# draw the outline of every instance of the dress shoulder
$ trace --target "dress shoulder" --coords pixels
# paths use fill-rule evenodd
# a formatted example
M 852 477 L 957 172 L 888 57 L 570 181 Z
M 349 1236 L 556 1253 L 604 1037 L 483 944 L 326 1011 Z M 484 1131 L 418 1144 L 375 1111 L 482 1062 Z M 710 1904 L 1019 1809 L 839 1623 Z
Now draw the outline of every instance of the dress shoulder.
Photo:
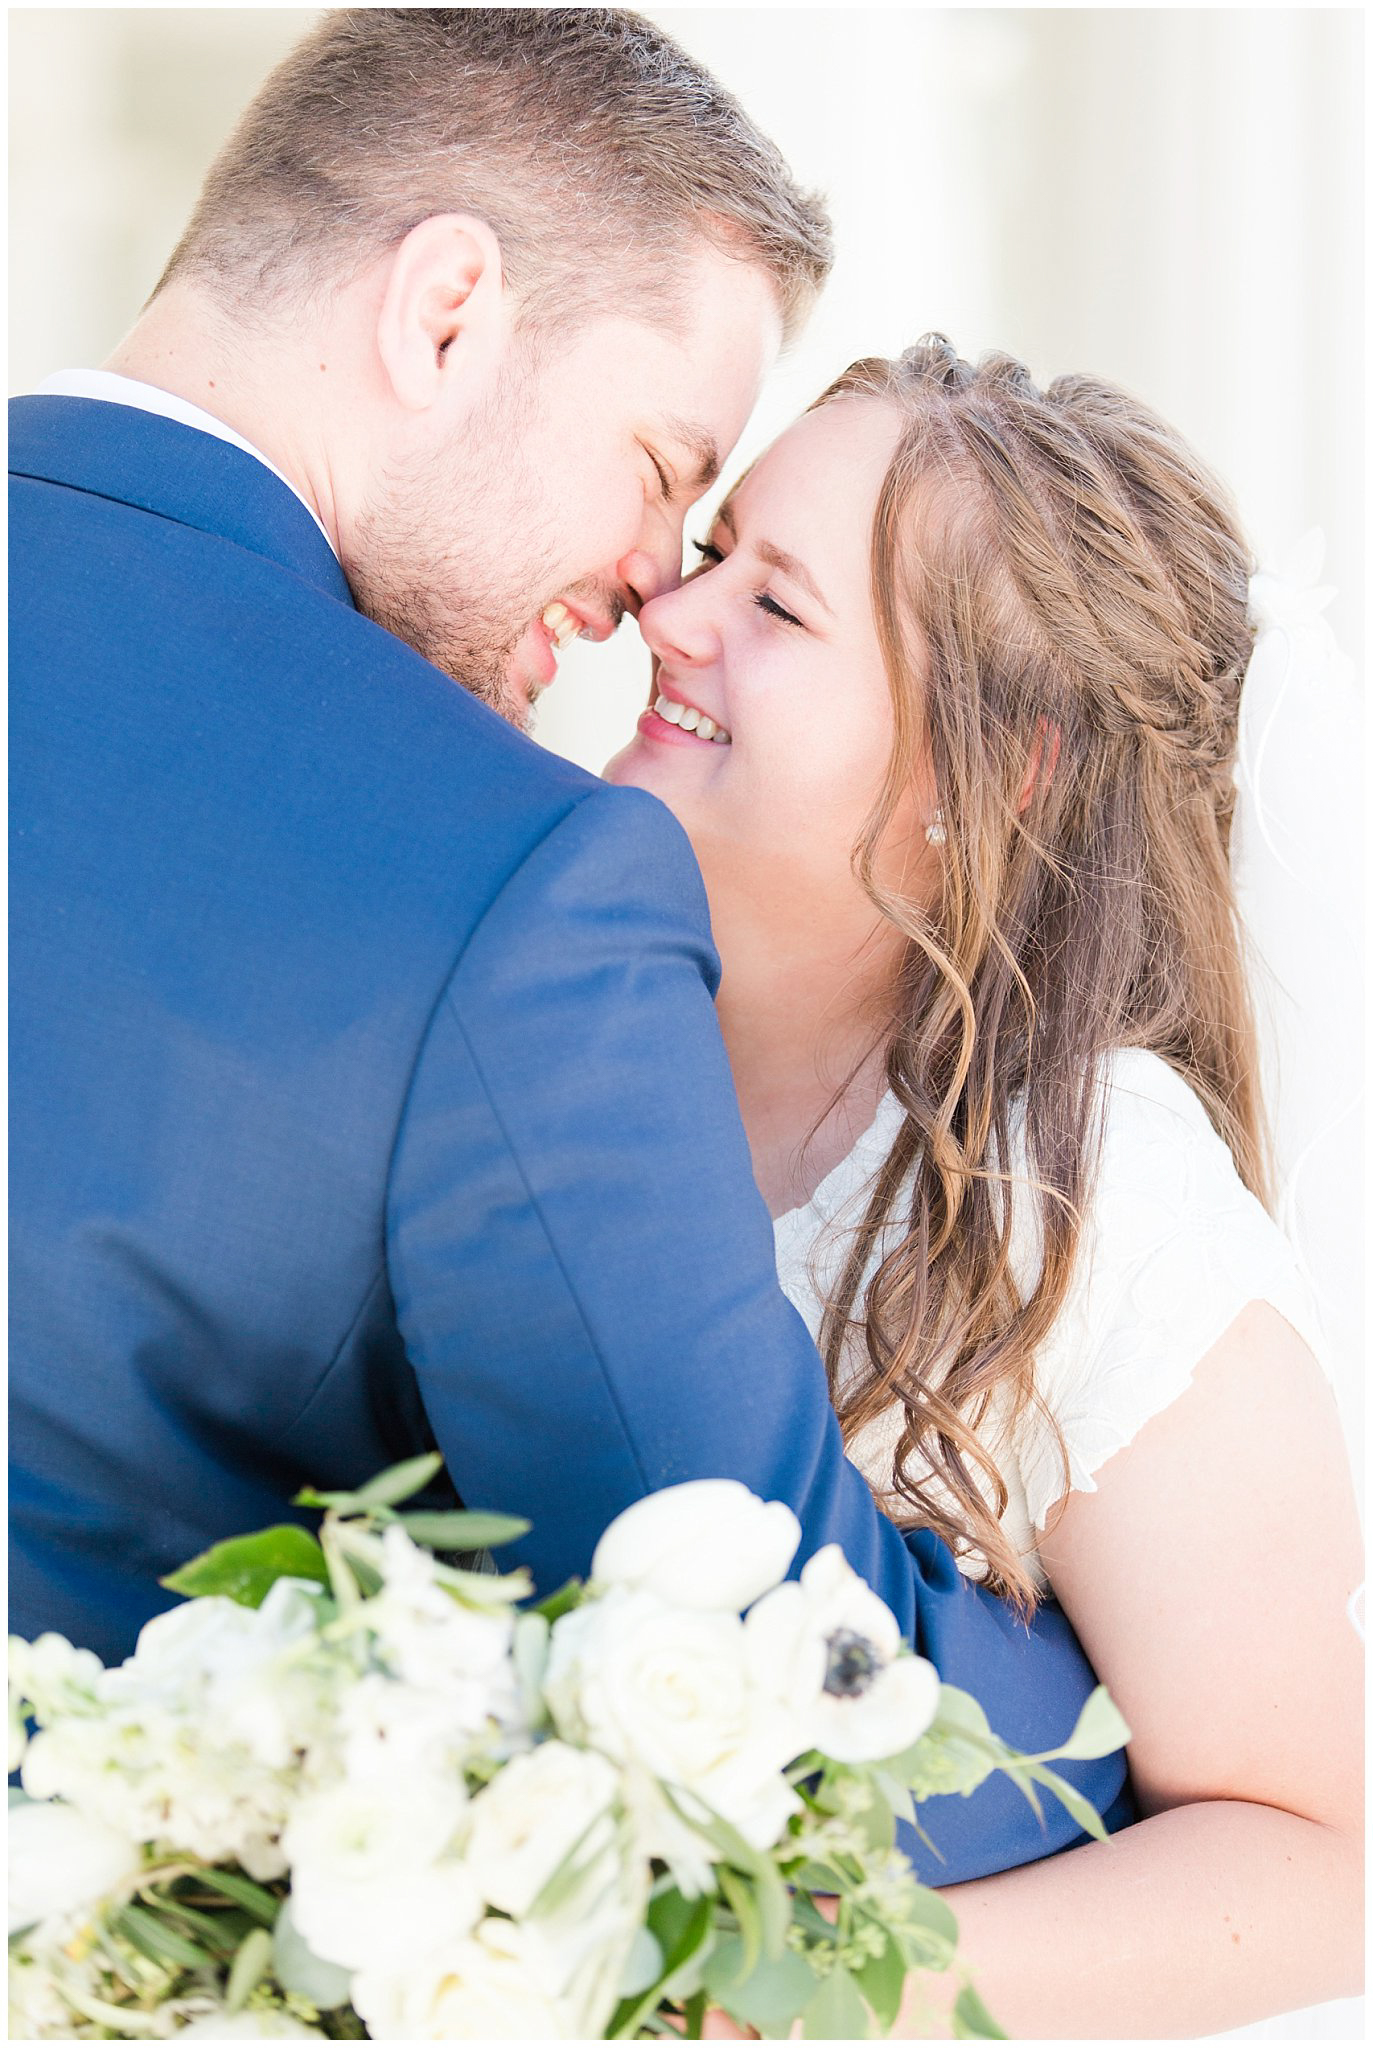
M 1036 1361 L 1037 1389 L 1062 1433 L 1071 1490 L 1095 1491 L 1095 1472 L 1190 1385 L 1196 1366 L 1249 1302 L 1267 1301 L 1288 1321 L 1330 1373 L 1314 1298 L 1292 1245 L 1244 1182 L 1197 1094 L 1161 1057 L 1136 1048 L 1113 1054 L 1102 1076 L 1101 1142 L 1095 1182 L 1068 1297 Z M 1028 1412 L 1018 1450 L 1030 1520 L 1037 1531 L 1064 1490 L 1063 1457 L 1041 1415 Z

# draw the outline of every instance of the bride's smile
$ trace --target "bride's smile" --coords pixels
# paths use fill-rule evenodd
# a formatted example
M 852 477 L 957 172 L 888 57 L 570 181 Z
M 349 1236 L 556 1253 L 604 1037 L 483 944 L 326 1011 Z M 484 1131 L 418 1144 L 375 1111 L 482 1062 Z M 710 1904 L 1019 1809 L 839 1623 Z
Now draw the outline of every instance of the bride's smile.
M 723 898 L 741 893 L 812 935 L 827 926 L 834 942 L 859 948 L 874 926 L 874 908 L 852 873 L 852 849 L 881 786 L 895 736 L 891 696 L 872 610 L 868 539 L 879 489 L 901 424 L 893 411 L 865 398 L 833 401 L 793 425 L 733 490 L 698 549 L 701 564 L 680 586 L 646 603 L 637 623 L 653 658 L 648 703 L 633 739 L 605 769 L 607 780 L 649 789 L 669 805 L 689 833 L 703 869 L 717 922 L 725 915 Z M 913 795 L 890 830 L 891 847 L 924 858 L 924 835 L 911 839 Z

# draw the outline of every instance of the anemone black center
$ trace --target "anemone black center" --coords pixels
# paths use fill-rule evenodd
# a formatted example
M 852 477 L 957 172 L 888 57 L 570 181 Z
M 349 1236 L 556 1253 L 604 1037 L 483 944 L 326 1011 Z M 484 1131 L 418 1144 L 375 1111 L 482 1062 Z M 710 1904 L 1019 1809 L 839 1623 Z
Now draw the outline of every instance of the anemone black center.
M 869 1689 L 880 1668 L 880 1660 L 875 1647 L 869 1640 L 851 1630 L 839 1629 L 828 1638 L 828 1657 L 824 1688 L 827 1693 L 843 1697 L 858 1697 Z

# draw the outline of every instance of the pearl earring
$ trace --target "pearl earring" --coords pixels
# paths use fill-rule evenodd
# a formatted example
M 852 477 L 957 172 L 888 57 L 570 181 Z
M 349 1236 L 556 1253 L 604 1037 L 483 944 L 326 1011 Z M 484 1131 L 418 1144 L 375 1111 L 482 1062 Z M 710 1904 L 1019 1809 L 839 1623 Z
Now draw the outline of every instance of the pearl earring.
M 925 829 L 925 835 L 928 843 L 933 846 L 941 846 L 946 843 L 947 835 L 943 819 L 942 808 L 936 807 Z

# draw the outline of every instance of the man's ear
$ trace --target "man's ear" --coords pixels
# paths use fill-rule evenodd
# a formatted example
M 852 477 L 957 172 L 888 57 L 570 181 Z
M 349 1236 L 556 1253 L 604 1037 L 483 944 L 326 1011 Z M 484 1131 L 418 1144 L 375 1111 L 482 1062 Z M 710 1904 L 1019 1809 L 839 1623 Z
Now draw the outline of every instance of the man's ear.
M 1052 778 L 1057 766 L 1061 745 L 1061 728 L 1042 717 L 1037 724 L 1036 733 L 1019 796 L 1018 809 L 1023 814 L 1030 802 L 1042 776 L 1047 785 Z
M 453 378 L 461 376 L 464 396 L 474 401 L 483 395 L 504 357 L 511 326 L 499 242 L 489 225 L 475 216 L 451 214 L 428 217 L 407 234 L 389 260 L 375 336 L 384 373 L 398 402 L 408 410 L 424 411 L 453 389 Z

